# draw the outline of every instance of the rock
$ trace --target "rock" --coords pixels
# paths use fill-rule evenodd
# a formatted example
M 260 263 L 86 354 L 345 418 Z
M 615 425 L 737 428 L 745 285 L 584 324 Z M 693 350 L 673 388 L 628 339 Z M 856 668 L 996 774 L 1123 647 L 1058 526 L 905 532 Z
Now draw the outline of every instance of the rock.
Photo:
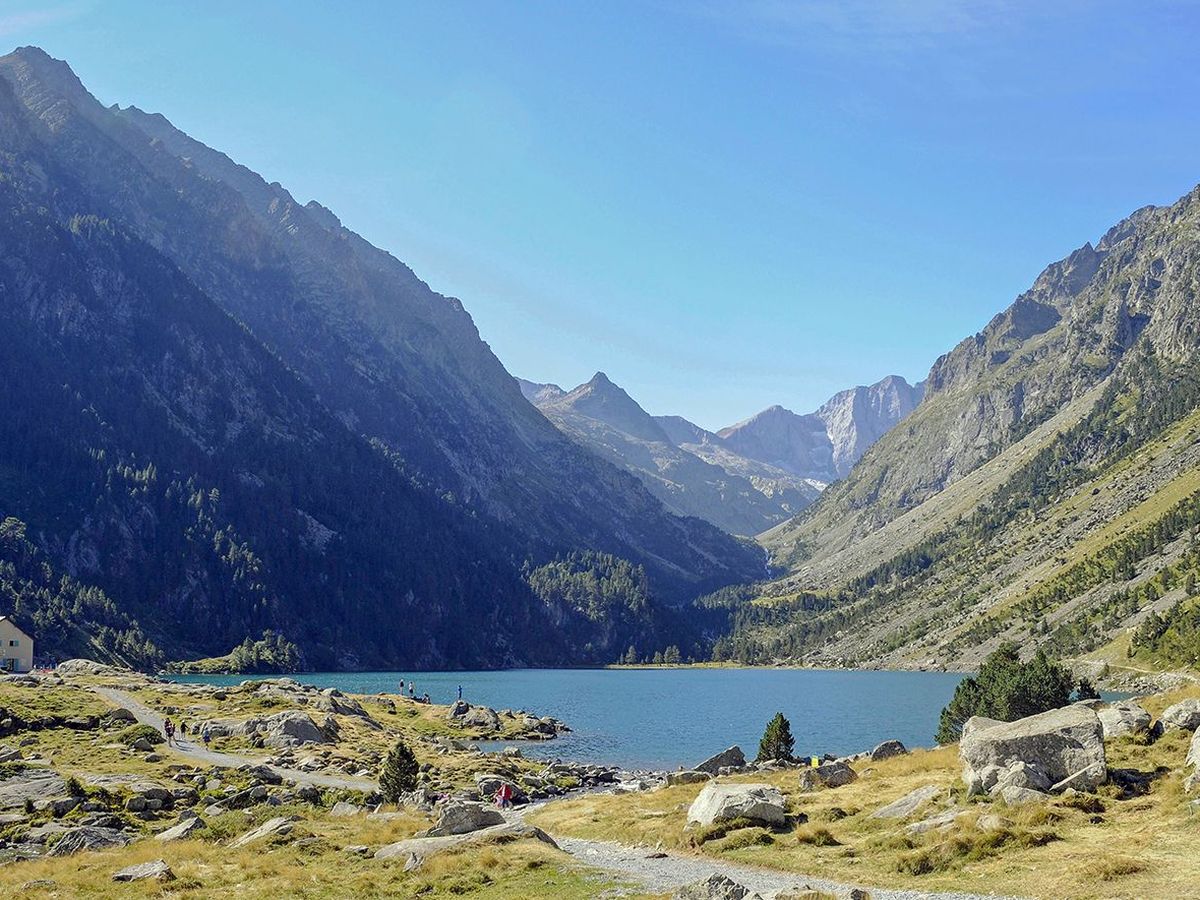
M 126 675 L 130 673 L 126 670 L 85 659 L 73 659 L 60 662 L 54 669 L 59 675 L 70 676 L 83 676 L 106 675 Z
M 457 699 L 450 707 L 447 713 L 447 719 L 452 720 L 456 720 L 460 719 L 468 713 L 471 708 L 470 704 L 463 700 Z
M 1188 699 L 1175 704 L 1165 710 L 1161 717 L 1161 721 L 1166 729 L 1178 729 L 1193 731 L 1200 727 L 1200 699 Z
M 695 766 L 693 770 L 707 773 L 711 775 L 717 775 L 722 768 L 740 768 L 746 765 L 746 760 L 741 748 L 735 745 L 715 755 Z
M 1151 716 L 1142 706 L 1133 701 L 1119 701 L 1103 707 L 1097 711 L 1105 739 L 1112 739 L 1123 735 L 1140 733 L 1148 730 L 1151 723 Z
M 0 763 L 10 762 L 22 759 L 23 755 L 20 749 L 6 746 L 0 746 Z
M 230 843 L 230 848 L 239 848 L 251 843 L 268 838 L 288 835 L 293 829 L 294 817 L 275 817 L 267 820 L 256 828 L 240 836 Z
M 102 717 L 101 721 L 107 724 L 112 724 L 125 723 L 132 724 L 137 722 L 136 717 L 130 710 L 123 708 L 117 708 L 108 712 Z
M 461 719 L 461 723 L 466 726 L 482 729 L 488 731 L 497 731 L 500 727 L 499 718 L 495 711 L 487 707 L 477 707 L 470 709 Z
M 428 857 L 457 847 L 480 845 L 491 843 L 503 843 L 524 838 L 533 838 L 557 849 L 557 844 L 542 830 L 522 822 L 507 822 L 503 824 L 482 829 L 471 833 L 438 837 L 424 837 L 407 839 L 380 848 L 375 854 L 375 859 L 382 860 L 401 858 L 406 860 L 404 868 L 408 871 L 418 868 Z
M 337 801 L 330 810 L 330 815 L 336 817 L 350 817 L 358 815 L 362 812 L 362 807 L 346 801 Z
M 1076 788 L 1091 790 L 1106 780 L 1106 762 L 1101 724 L 1095 712 L 1081 705 L 1072 705 L 1008 723 L 974 717 L 965 724 L 958 751 L 964 767 L 963 777 L 970 793 L 989 792 L 1014 763 L 1021 762 L 1040 773 L 1051 784 L 1071 777 Z
M 274 785 L 281 785 L 283 782 L 283 776 L 268 766 L 264 765 L 241 766 L 239 770 L 244 772 L 251 777 L 265 784 Z
M 497 809 L 486 806 L 480 803 L 455 801 L 448 804 L 442 809 L 436 825 L 425 833 L 430 837 L 437 837 L 469 833 L 485 828 L 504 823 L 504 817 Z
M 266 732 L 264 743 L 271 747 L 286 747 L 297 746 L 309 743 L 330 743 L 325 734 L 307 714 L 297 711 L 287 711 L 270 716 L 265 720 Z
M 786 810 L 784 798 L 779 790 L 768 784 L 730 784 L 708 783 L 688 809 L 688 822 L 706 825 L 742 818 L 774 826 L 783 825 L 786 820 Z
M 905 755 L 909 752 L 902 742 L 898 740 L 888 740 L 879 744 L 870 752 L 869 756 L 872 761 L 878 761 L 896 756 Z
M 64 779 L 54 772 L 26 770 L 0 781 L 0 810 L 24 808 L 26 801 L 34 802 L 56 798 L 66 794 L 66 785 Z
M 121 831 L 109 828 L 83 826 L 66 831 L 49 852 L 47 856 L 56 857 L 66 856 L 79 852 L 126 846 L 132 840 Z
M 753 896 L 748 889 L 726 877 L 722 875 L 714 873 L 707 878 L 681 887 L 672 894 L 672 900 L 745 900 Z
M 710 780 L 713 777 L 709 773 L 695 770 L 685 770 L 683 771 L 671 772 L 666 775 L 666 783 L 671 786 L 698 783 Z
M 944 793 L 944 789 L 940 786 L 931 784 L 918 788 L 901 798 L 876 810 L 870 814 L 870 818 L 890 818 L 901 819 L 910 817 L 923 805 Z
M 993 795 L 999 794 L 1002 789 L 1009 787 L 1016 787 L 1045 792 L 1051 789 L 1051 782 L 1047 775 L 1035 766 L 1027 763 L 1022 760 L 1015 760 L 997 776 L 996 782 L 990 790 Z
M 1185 759 L 1185 765 L 1200 769 L 1200 728 L 1196 728 Z
M 821 787 L 836 788 L 857 780 L 857 775 L 847 763 L 841 760 L 827 762 L 815 767 L 801 770 L 799 776 L 799 787 L 801 791 L 807 792 L 815 790 Z
M 952 827 L 959 816 L 965 815 L 962 811 L 953 809 L 905 826 L 905 831 L 910 834 L 920 834 L 934 830 L 943 830 Z
M 156 835 L 155 840 L 162 842 L 171 842 L 191 837 L 194 833 L 207 827 L 205 821 L 198 816 L 192 815 L 187 817 L 183 817 L 173 826 Z
M 1046 801 L 1050 795 L 1038 790 L 1012 785 L 1008 785 L 999 790 L 998 795 L 1006 804 L 1013 805 Z
M 175 879 L 175 875 L 165 861 L 161 859 L 126 867 L 115 873 L 112 877 L 113 881 L 122 882 L 129 882 L 145 880 L 170 881 Z

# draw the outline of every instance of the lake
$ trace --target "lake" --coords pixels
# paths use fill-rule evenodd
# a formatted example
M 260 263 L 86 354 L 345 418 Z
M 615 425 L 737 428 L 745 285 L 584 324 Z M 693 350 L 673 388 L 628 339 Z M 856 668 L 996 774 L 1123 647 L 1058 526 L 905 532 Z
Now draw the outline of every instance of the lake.
M 778 710 L 790 720 L 798 755 L 831 753 L 841 755 L 869 749 L 885 739 L 897 738 L 910 747 L 932 746 L 940 712 L 963 675 L 952 673 L 713 668 L 681 669 L 616 669 L 520 670 L 461 672 L 310 673 L 290 676 L 301 682 L 356 693 L 396 692 L 399 680 L 415 681 L 418 695 L 428 692 L 435 703 L 452 703 L 460 683 L 467 701 L 496 708 L 524 709 L 564 720 L 574 731 L 548 743 L 520 743 L 526 755 L 660 770 L 692 765 L 735 743 L 752 758 L 767 722 Z M 173 680 L 231 685 L 252 676 L 172 676 Z

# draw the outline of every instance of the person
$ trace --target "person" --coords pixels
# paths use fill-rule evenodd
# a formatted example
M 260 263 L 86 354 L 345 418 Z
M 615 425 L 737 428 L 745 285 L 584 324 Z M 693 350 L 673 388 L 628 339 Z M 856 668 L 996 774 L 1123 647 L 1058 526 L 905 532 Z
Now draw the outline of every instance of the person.
M 509 784 L 505 783 L 498 788 L 495 795 L 495 799 L 498 807 L 502 809 L 508 809 L 511 805 L 513 794 L 513 789 Z
M 415 699 L 415 688 L 414 683 L 410 680 L 408 689 L 409 691 L 409 699 Z
M 203 728 L 202 735 L 202 741 L 207 749 L 211 739 L 211 733 L 210 729 L 207 725 Z
M 421 702 L 425 704 L 430 704 L 431 700 L 430 696 L 427 691 L 422 697 Z
M 166 741 L 168 747 L 173 745 L 173 738 L 175 730 L 175 726 L 171 719 L 167 718 L 164 722 L 163 729 Z
M 457 688 L 457 699 L 462 701 L 463 695 L 463 689 L 460 683 Z
M 405 681 L 402 679 L 400 679 L 399 684 L 399 691 L 402 696 L 405 691 Z
M 179 733 L 186 736 L 188 733 L 188 729 L 187 724 L 185 720 L 181 720 L 179 724 Z

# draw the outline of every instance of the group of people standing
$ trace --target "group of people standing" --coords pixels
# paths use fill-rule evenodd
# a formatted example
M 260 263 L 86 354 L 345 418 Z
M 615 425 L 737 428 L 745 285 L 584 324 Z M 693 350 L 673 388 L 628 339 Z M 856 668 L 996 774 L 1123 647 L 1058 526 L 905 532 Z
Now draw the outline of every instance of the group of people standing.
M 407 695 L 410 700 L 421 703 L 431 703 L 430 695 L 427 692 L 420 696 L 415 695 L 415 682 L 410 680 L 407 685 Z M 399 692 L 401 696 L 405 696 L 405 682 L 402 678 L 399 682 Z
M 171 718 L 165 718 L 162 728 L 167 747 L 179 747 L 175 737 L 177 732 L 183 735 L 188 734 L 187 722 L 182 719 L 177 727 Z M 194 730 L 198 728 L 200 736 L 205 746 L 209 745 L 211 738 L 211 732 L 207 724 L 202 727 L 193 725 Z

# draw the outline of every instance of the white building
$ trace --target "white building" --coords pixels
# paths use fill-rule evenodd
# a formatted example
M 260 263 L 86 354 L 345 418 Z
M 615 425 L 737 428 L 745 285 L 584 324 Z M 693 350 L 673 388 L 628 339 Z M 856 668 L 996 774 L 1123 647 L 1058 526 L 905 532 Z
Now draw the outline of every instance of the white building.
M 8 616 L 0 616 L 0 671 L 22 673 L 31 671 L 33 667 L 34 649 L 33 639 L 23 631 Z

